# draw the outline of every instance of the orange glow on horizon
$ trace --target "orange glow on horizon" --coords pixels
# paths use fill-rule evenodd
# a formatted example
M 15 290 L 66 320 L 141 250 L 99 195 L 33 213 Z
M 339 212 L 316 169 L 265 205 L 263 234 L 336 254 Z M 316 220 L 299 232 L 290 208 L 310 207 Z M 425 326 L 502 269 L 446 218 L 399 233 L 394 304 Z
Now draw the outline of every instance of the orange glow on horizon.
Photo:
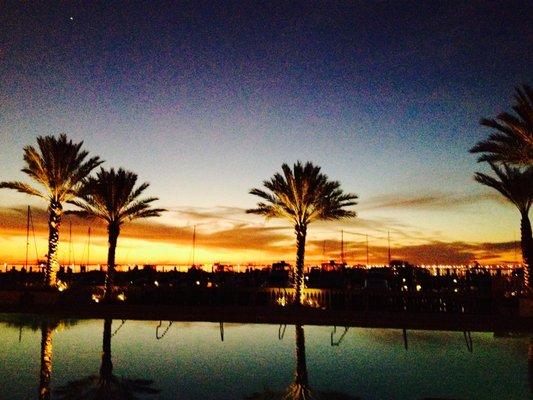
M 163 242 L 126 238 L 119 238 L 116 256 L 116 263 L 122 265 L 141 265 L 146 264 L 169 265 L 193 265 L 192 245 L 179 245 Z M 282 260 L 293 263 L 295 259 L 295 244 L 288 241 L 285 247 L 273 251 L 241 248 L 241 249 L 214 248 L 197 245 L 194 251 L 194 265 L 220 263 L 251 265 L 265 265 Z M 86 241 L 73 241 L 71 245 L 67 240 L 60 240 L 59 257 L 61 265 L 78 264 L 106 264 L 108 247 L 106 236 L 91 237 L 91 245 L 88 253 Z M 15 235 L 1 239 L 0 259 L 2 263 L 21 265 L 25 262 L 26 236 Z M 519 250 L 504 250 L 494 255 L 486 254 L 482 251 L 476 251 L 469 262 L 477 261 L 482 264 L 521 263 L 521 254 Z M 336 250 L 330 249 L 325 256 L 319 247 L 308 244 L 306 250 L 306 265 L 317 265 L 330 260 L 341 261 L 340 248 Z M 369 248 L 369 264 L 386 264 L 388 260 L 388 250 L 385 246 Z M 416 254 L 407 247 L 391 247 L 392 259 L 401 259 L 415 263 Z M 366 264 L 366 251 L 359 249 L 357 253 L 351 251 L 345 252 L 345 260 L 349 265 Z M 38 259 L 45 260 L 47 245 L 46 239 L 37 239 Z M 36 264 L 35 244 L 30 241 L 28 253 L 28 264 Z M 460 262 L 454 263 L 449 260 L 440 263 L 437 257 L 433 260 L 425 254 L 423 264 L 461 264 Z
M 192 226 L 174 226 L 162 223 L 157 220 L 124 225 L 119 236 L 116 259 L 118 265 L 140 265 L 147 264 L 170 265 L 211 264 L 216 263 L 265 265 L 282 260 L 295 264 L 295 239 L 291 228 L 283 223 L 275 226 L 261 225 L 251 222 L 229 222 L 223 218 L 218 221 L 215 215 L 210 215 L 210 225 L 198 224 L 196 231 L 196 237 L 193 257 Z M 476 260 L 482 264 L 521 263 L 521 254 L 518 242 L 485 243 L 451 242 L 412 237 L 395 232 L 391 244 L 392 259 L 400 259 L 419 264 L 468 264 Z M 106 227 L 95 222 L 65 216 L 60 231 L 59 256 L 61 264 L 106 264 L 108 245 Z M 26 223 L 25 209 L 0 209 L 0 263 L 24 265 L 26 254 Z M 310 226 L 306 248 L 306 265 L 316 265 L 329 260 L 341 261 L 341 246 L 340 227 L 334 223 L 325 224 L 317 223 Z M 44 260 L 47 252 L 47 216 L 44 209 L 34 209 L 35 237 L 30 230 L 28 252 L 28 263 L 34 265 L 37 259 Z M 347 230 L 344 235 L 344 259 L 349 265 L 366 264 L 366 250 L 365 235 Z M 386 264 L 388 260 L 387 238 L 382 234 L 378 236 L 370 235 L 368 252 L 370 264 Z M 89 247 L 88 226 L 92 227 Z

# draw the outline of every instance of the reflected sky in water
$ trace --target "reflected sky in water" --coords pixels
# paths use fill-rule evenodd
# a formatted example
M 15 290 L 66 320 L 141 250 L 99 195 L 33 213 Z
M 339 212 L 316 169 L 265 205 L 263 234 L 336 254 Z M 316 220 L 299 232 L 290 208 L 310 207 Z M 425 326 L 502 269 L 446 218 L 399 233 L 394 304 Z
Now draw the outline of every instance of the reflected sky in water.
M 350 328 L 338 346 L 331 346 L 333 327 L 305 326 L 305 348 L 309 385 L 316 392 L 337 392 L 363 399 L 420 399 L 428 397 L 475 399 L 530 399 L 531 368 L 528 364 L 529 337 L 498 338 L 491 333 L 471 333 L 473 352 L 469 352 L 463 332 L 407 331 L 408 349 L 404 348 L 403 330 Z M 281 393 L 293 382 L 296 368 L 295 326 L 287 326 L 284 334 L 278 325 L 223 324 L 223 342 L 219 323 L 194 323 L 174 322 L 162 339 L 155 338 L 159 321 L 126 321 L 121 327 L 121 320 L 114 320 L 112 325 L 111 354 L 114 375 L 121 378 L 153 381 L 150 385 L 160 393 L 136 396 L 141 399 L 243 399 L 256 393 L 272 392 Z M 16 321 L 6 322 L 14 316 L 3 315 L 0 324 L 0 399 L 38 399 L 41 346 L 41 331 L 38 324 L 31 327 L 20 318 Z M 51 399 L 66 384 L 100 374 L 104 320 L 81 320 L 74 324 L 59 324 L 53 333 Z M 337 328 L 332 341 L 340 339 L 345 328 Z M 158 334 L 164 333 L 169 322 L 163 322 Z

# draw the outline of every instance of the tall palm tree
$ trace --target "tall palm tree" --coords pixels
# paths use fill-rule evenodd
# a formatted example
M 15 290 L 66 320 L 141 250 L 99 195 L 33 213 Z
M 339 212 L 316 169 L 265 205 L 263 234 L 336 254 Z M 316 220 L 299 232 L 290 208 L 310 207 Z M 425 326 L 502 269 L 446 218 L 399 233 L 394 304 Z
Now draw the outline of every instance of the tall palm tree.
M 521 216 L 521 247 L 524 266 L 524 279 L 526 288 L 529 292 L 533 285 L 532 277 L 533 267 L 533 244 L 531 224 L 529 218 L 529 211 L 533 203 L 533 165 L 523 169 L 516 167 L 512 167 L 504 164 L 502 168 L 491 162 L 489 163 L 497 178 L 481 173 L 476 173 L 474 177 L 477 182 L 490 187 L 498 191 L 517 207 Z
M 136 394 L 147 395 L 157 394 L 161 391 L 152 387 L 153 381 L 144 379 L 132 379 L 119 377 L 113 374 L 113 366 L 111 354 L 112 320 L 107 317 L 104 321 L 103 342 L 102 357 L 99 375 L 94 375 L 75 381 L 68 382 L 67 384 L 55 390 L 56 398 L 64 400 L 94 400 L 98 399 L 119 400 L 134 400 L 138 398 Z
M 330 181 L 326 175 L 322 173 L 320 167 L 313 165 L 310 161 L 303 165 L 298 161 L 292 169 L 286 164 L 282 165 L 283 174 L 277 172 L 270 180 L 266 180 L 262 183 L 268 191 L 253 188 L 249 193 L 257 196 L 264 200 L 257 204 L 257 208 L 246 210 L 247 213 L 263 215 L 267 218 L 285 218 L 294 224 L 297 248 L 296 263 L 294 274 L 295 298 L 295 305 L 303 304 L 304 273 L 303 275 L 306 234 L 309 223 L 318 220 L 334 220 L 355 217 L 356 213 L 345 208 L 356 204 L 357 195 L 350 193 L 344 193 L 340 188 L 340 183 L 336 181 Z
M 482 119 L 480 123 L 485 126 L 495 130 L 494 132 L 490 134 L 488 139 L 479 142 L 469 151 L 473 153 L 484 153 L 479 157 L 478 161 L 502 162 L 506 163 L 528 165 L 533 164 L 533 89 L 527 85 L 523 85 L 522 88 L 517 87 L 515 97 L 516 103 L 512 108 L 516 115 L 505 112 L 498 115 L 496 119 Z
M 108 245 L 107 267 L 105 291 L 105 296 L 108 300 L 112 294 L 115 265 L 115 257 L 117 242 L 121 227 L 125 222 L 137 219 L 158 216 L 165 210 L 161 208 L 151 208 L 151 203 L 159 199 L 155 197 L 139 198 L 149 186 L 148 182 L 136 187 L 137 175 L 121 168 L 116 171 L 112 168 L 108 170 L 101 168 L 95 177 L 90 177 L 86 179 L 77 199 L 69 202 L 77 206 L 82 210 L 74 213 L 87 217 L 92 216 L 106 222 L 108 231 Z
M 86 160 L 89 152 L 80 150 L 84 142 L 74 143 L 61 133 L 58 137 L 52 136 L 37 137 L 38 150 L 30 145 L 24 147 L 24 158 L 25 165 L 21 172 L 26 173 L 29 177 L 42 186 L 44 190 L 37 189 L 25 183 L 16 181 L 8 182 L 0 182 L 0 188 L 7 188 L 42 198 L 48 201 L 49 221 L 49 233 L 47 263 L 45 278 L 45 285 L 52 287 L 56 286 L 56 275 L 59 268 L 57 257 L 60 224 L 63 212 L 63 204 L 76 197 L 81 186 L 83 179 L 87 177 L 93 169 L 103 162 L 97 156 Z

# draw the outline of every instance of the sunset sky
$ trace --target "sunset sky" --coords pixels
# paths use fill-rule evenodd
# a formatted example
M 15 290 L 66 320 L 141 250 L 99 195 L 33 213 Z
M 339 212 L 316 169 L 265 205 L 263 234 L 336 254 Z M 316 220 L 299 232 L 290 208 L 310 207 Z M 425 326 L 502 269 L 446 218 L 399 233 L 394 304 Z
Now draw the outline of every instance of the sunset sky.
M 467 150 L 490 133 L 478 120 L 510 110 L 515 85 L 531 82 L 533 44 L 532 1 L 360 1 L 250 2 L 93 2 L 71 1 L 58 5 L 12 2 L 0 4 L 0 181 L 29 180 L 21 171 L 23 146 L 36 143 L 36 136 L 65 132 L 73 141 L 84 141 L 84 148 L 106 160 L 104 167 L 121 167 L 137 172 L 141 181 L 151 182 L 147 195 L 160 197 L 157 205 L 169 210 L 160 218 L 126 225 L 119 239 L 117 258 L 118 263 L 192 263 L 192 227 L 196 225 L 195 262 L 268 263 L 282 259 L 295 262 L 293 229 L 285 222 L 244 214 L 257 200 L 247 193 L 280 170 L 281 164 L 299 160 L 316 162 L 331 179 L 340 181 L 344 190 L 359 195 L 358 217 L 350 221 L 313 223 L 308 230 L 307 263 L 339 258 L 342 229 L 347 262 L 366 262 L 365 235 L 369 237 L 371 264 L 387 261 L 387 234 L 390 230 L 393 257 L 419 263 L 518 262 L 519 212 L 487 188 L 473 182 L 473 172 L 488 170 Z M 31 236 L 30 260 L 46 254 L 46 203 L 6 189 L 0 193 L 0 262 L 23 262 L 26 249 L 26 205 L 32 205 L 37 249 Z M 105 262 L 107 240 L 105 228 L 91 221 L 72 220 L 72 247 L 69 243 L 69 217 L 65 217 L 61 231 L 60 260 L 86 262 L 88 225 L 92 227 L 90 262 Z

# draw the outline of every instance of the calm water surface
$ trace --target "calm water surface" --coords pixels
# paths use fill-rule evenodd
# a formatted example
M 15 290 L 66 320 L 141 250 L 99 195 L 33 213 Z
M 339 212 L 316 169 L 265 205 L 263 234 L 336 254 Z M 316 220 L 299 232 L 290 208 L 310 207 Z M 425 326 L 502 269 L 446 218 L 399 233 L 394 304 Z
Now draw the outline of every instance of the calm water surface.
M 156 321 L 82 320 L 65 322 L 51 321 L 46 322 L 18 315 L 0 315 L 0 399 L 34 399 L 50 391 L 52 399 L 79 398 L 80 393 L 91 393 L 99 399 L 121 391 L 123 398 L 154 399 L 253 399 L 279 398 L 288 393 L 310 393 L 322 399 L 421 399 L 431 397 L 462 399 L 531 399 L 533 361 L 528 359 L 528 348 L 533 358 L 533 343 L 529 337 L 498 337 L 491 333 L 471 333 L 470 337 L 461 332 L 407 331 L 407 350 L 402 330 L 350 328 L 347 332 L 342 327 L 292 326 L 203 323 L 173 322 L 167 331 L 169 323 Z M 41 358 L 41 348 L 51 359 Z M 46 377 L 52 367 L 49 383 Z

